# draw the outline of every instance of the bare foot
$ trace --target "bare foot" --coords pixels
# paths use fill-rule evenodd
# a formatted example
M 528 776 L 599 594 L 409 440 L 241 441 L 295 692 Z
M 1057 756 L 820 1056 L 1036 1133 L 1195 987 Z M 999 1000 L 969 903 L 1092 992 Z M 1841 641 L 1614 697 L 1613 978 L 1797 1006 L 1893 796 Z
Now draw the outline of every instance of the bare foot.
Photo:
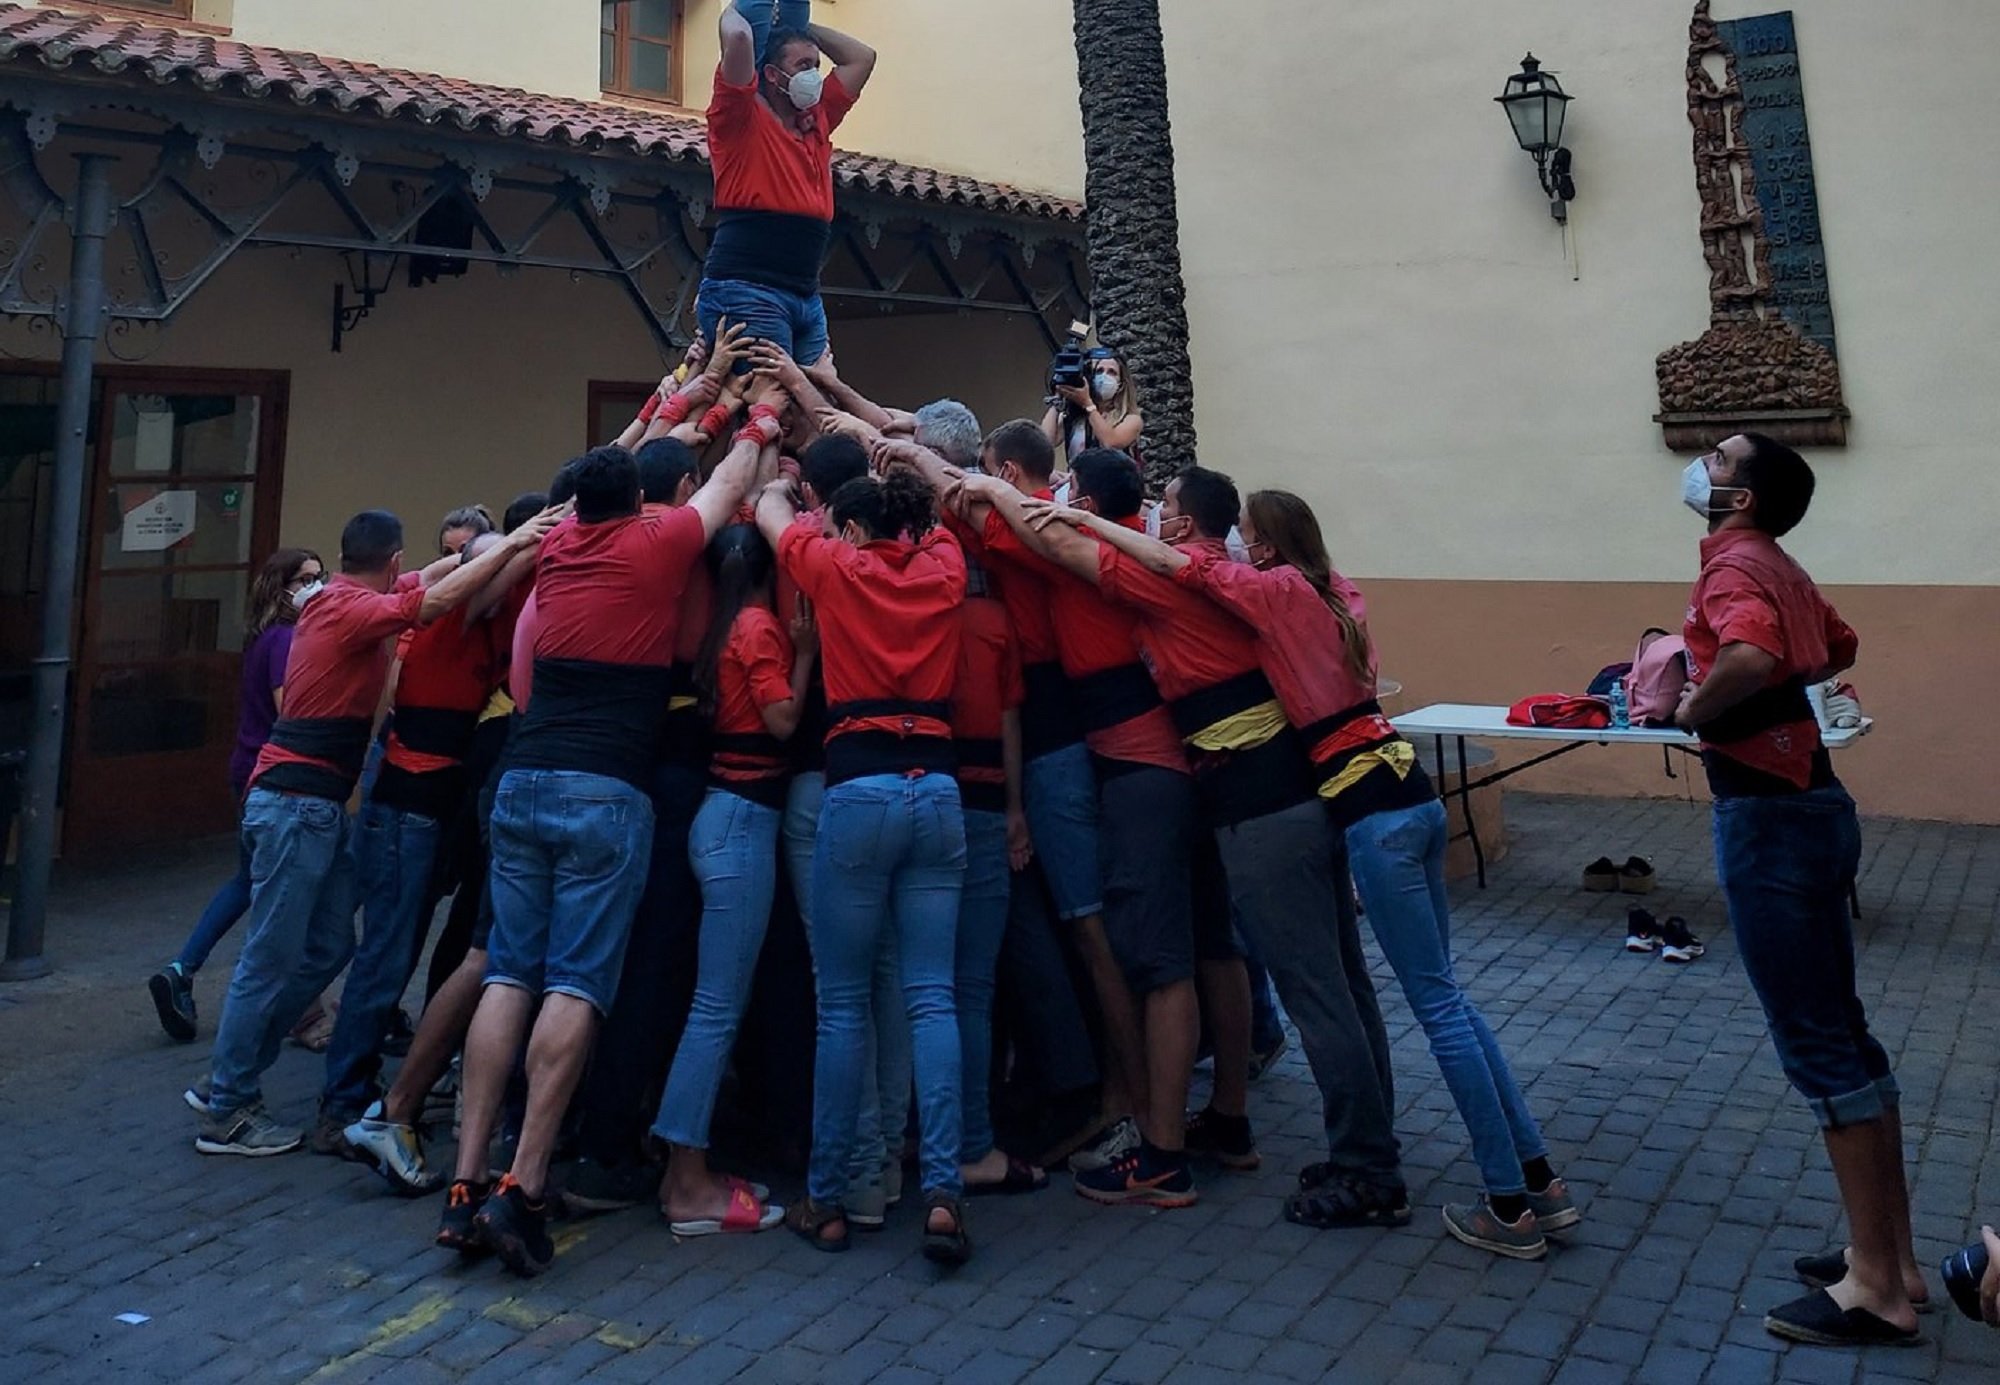
M 662 1207 L 671 1222 L 685 1222 L 722 1219 L 730 1209 L 732 1190 L 726 1178 L 711 1177 L 697 1187 L 663 1186 Z
M 1901 1275 L 1906 1296 L 1913 1305 L 1926 1305 L 1929 1301 L 1929 1290 L 1921 1272 L 1914 1259 L 1907 1259 L 1901 1267 Z M 1843 1247 L 1843 1256 L 1851 1265 L 1852 1247 Z
M 1910 1331 L 1916 1330 L 1918 1323 L 1915 1308 L 1907 1297 L 1877 1294 L 1865 1290 L 1855 1274 L 1851 1272 L 1845 1279 L 1825 1290 L 1843 1310 L 1860 1308 L 1897 1327 Z
M 1009 1160 L 1005 1152 L 995 1148 L 978 1162 L 960 1165 L 961 1178 L 966 1187 L 1003 1183 L 1009 1172 Z

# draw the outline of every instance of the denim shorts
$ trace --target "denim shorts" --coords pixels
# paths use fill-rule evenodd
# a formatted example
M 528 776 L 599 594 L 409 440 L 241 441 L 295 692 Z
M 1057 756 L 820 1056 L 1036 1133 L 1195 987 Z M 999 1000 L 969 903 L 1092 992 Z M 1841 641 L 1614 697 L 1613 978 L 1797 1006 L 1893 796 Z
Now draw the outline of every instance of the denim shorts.
M 1068 921 L 1103 913 L 1103 893 L 1099 861 L 1097 781 L 1087 748 L 1080 742 L 1027 760 L 1023 768 L 1024 805 L 1034 849 L 1061 920 Z
M 1848 895 L 1859 865 L 1860 834 L 1855 805 L 1842 787 L 1836 786 L 1776 797 L 1727 797 L 1715 799 L 1713 819 L 1717 869 L 1744 968 L 1763 1007 L 1781 1066 L 1823 1127 L 1836 1128 L 1876 1119 L 1898 1104 L 1898 1090 L 1886 1052 L 1870 1031 L 1858 990 Z
M 830 343 L 823 301 L 817 296 L 805 297 L 780 289 L 736 279 L 704 279 L 699 287 L 696 312 L 699 327 L 709 342 L 715 341 L 720 321 L 748 324 L 750 336 L 776 343 L 802 366 L 812 366 L 824 356 Z
M 485 981 L 543 994 L 566 994 L 586 1001 L 607 1014 L 617 990 L 632 921 L 647 879 L 655 815 L 649 795 L 620 779 L 577 771 L 508 770 L 496 791 L 491 822 L 491 886 L 494 910 Z
M 1151 766 L 1121 769 L 1103 778 L 1100 790 L 1100 839 L 1106 937 L 1113 954 L 1136 996 L 1194 977 L 1196 956 L 1191 867 L 1202 825 L 1192 777 Z

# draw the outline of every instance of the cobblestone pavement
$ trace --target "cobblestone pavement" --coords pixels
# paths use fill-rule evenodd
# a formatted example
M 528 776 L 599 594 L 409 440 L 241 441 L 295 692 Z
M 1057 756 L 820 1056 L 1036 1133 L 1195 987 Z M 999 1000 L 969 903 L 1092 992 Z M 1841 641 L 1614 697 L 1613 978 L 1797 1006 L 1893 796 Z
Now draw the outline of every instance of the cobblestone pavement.
M 1436 1206 L 1476 1189 L 1467 1142 L 1417 1028 L 1378 962 L 1397 1059 L 1399 1118 L 1419 1219 L 1396 1232 L 1312 1232 L 1284 1223 L 1279 1208 L 1295 1167 L 1316 1155 L 1313 1088 L 1295 1055 L 1253 1089 L 1264 1171 L 1206 1178 L 1198 1207 L 1168 1214 L 1089 1207 L 1067 1190 L 974 1205 L 975 1261 L 943 1274 L 919 1258 L 913 1209 L 842 1257 L 817 1256 L 786 1234 L 676 1244 L 646 1211 L 565 1227 L 556 1271 L 530 1284 L 430 1248 L 437 1204 L 395 1201 L 360 1167 L 302 1155 L 258 1162 L 201 1159 L 178 1093 L 207 1050 L 169 1046 L 158 1033 L 141 984 L 230 861 L 226 844 L 67 882 L 50 933 L 58 976 L 0 993 L 0 1379 L 355 1380 L 989 1381 L 1334 1380 L 1403 1382 L 1845 1381 L 2000 1379 L 2000 1341 L 1945 1310 L 1926 1319 L 1922 1347 L 1856 1355 L 1782 1346 L 1760 1328 L 1762 1310 L 1797 1293 L 1788 1262 L 1840 1235 L 1835 1188 L 1808 1115 L 1784 1086 L 1719 912 L 1701 806 L 1686 803 L 1508 798 L 1516 848 L 1487 889 L 1455 892 L 1460 973 L 1496 1027 L 1588 1218 L 1544 1263 L 1497 1262 L 1442 1235 Z M 1862 988 L 1905 1086 L 1920 1255 L 1932 1264 L 2000 1208 L 1994 1129 L 2000 831 L 1881 821 L 1868 823 L 1862 897 Z M 1584 860 L 1649 853 L 1662 882 L 1651 907 L 1689 916 L 1711 952 L 1685 969 L 1622 952 L 1622 901 L 1575 890 Z M 319 1060 L 290 1049 L 272 1074 L 273 1107 L 297 1122 L 308 1118 Z M 227 947 L 202 978 L 205 1044 L 230 955 Z

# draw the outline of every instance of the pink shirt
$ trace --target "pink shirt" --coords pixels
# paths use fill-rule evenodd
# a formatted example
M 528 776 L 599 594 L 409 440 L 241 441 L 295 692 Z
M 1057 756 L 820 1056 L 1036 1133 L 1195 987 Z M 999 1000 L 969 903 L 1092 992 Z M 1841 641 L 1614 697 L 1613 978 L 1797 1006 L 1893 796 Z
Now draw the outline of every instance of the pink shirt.
M 1369 678 L 1357 679 L 1347 665 L 1343 629 L 1323 598 L 1297 569 L 1287 566 L 1264 570 L 1228 558 L 1217 549 L 1191 553 L 1192 561 L 1177 574 L 1177 580 L 1207 595 L 1253 630 L 1260 664 L 1293 726 L 1305 728 L 1375 697 L 1375 660 L 1371 649 Z M 1366 609 L 1362 593 L 1344 578 L 1334 573 L 1330 581 L 1356 620 L 1365 627 Z
M 530 591 L 516 620 L 509 664 L 508 689 L 518 712 L 526 712 L 531 692 L 535 642 L 539 631 L 540 617 L 535 595 Z

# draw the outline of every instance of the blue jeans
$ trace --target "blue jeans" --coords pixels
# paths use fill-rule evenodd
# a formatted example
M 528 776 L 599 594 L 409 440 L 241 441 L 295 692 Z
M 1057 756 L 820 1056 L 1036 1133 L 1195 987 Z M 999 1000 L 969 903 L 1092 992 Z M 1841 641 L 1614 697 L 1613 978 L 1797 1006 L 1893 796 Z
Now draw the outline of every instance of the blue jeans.
M 811 0 L 735 0 L 735 9 L 751 26 L 754 38 L 754 50 L 760 70 L 765 60 L 769 36 L 774 30 L 774 9 L 776 27 L 804 31 L 811 23 Z
M 228 989 L 211 1059 L 211 1110 L 224 1114 L 261 1101 L 261 1075 L 277 1058 L 283 1039 L 312 1001 L 337 977 L 352 955 L 356 887 L 351 848 L 351 824 L 340 803 L 316 797 L 253 788 L 244 806 L 243 833 L 252 860 L 249 929 Z
M 773 866 L 783 813 L 728 791 L 711 787 L 695 817 L 688 844 L 688 857 L 700 886 L 702 904 L 696 981 L 691 1011 L 667 1079 L 653 1131 L 663 1141 L 699 1149 L 707 1149 L 714 1105 L 748 999 L 772 910 L 776 881 Z
M 1087 748 L 1080 742 L 1030 759 L 1023 765 L 1023 797 L 1036 856 L 1061 920 L 1069 921 L 1103 913 L 1103 895 L 1099 859 L 1097 778 Z
M 1442 803 L 1433 800 L 1418 807 L 1377 812 L 1346 828 L 1346 839 L 1351 870 L 1375 935 L 1428 1039 L 1434 1057 L 1471 1136 L 1474 1155 L 1488 1194 L 1515 1194 L 1525 1191 L 1522 1161 L 1546 1156 L 1547 1146 L 1488 1024 L 1453 976 L 1444 859 L 1449 828 Z
M 1713 810 L 1714 842 L 1719 877 L 1744 968 L 1763 1007 L 1780 1064 L 1823 1128 L 1837 1128 L 1877 1119 L 1900 1102 L 1888 1055 L 1869 1030 L 1865 1009 L 1857 994 L 1855 953 L 1849 913 L 1849 890 L 1857 872 L 1861 842 L 1855 805 L 1844 789 L 1836 785 L 1789 796 L 1717 798 Z
M 441 832 L 438 819 L 371 801 L 362 805 L 353 850 L 362 903 L 362 933 L 343 992 L 335 1028 L 327 1049 L 326 1082 L 320 1105 L 323 1113 L 357 1119 L 374 1096 L 374 1080 L 381 1068 L 379 1046 L 409 979 L 411 954 L 424 922 L 424 910 Z
M 491 822 L 490 881 L 494 910 L 485 983 L 509 985 L 536 994 L 563 994 L 585 1000 L 603 1016 L 613 1004 L 634 913 L 647 880 L 654 821 L 652 802 L 644 792 L 623 780 L 584 772 L 515 769 L 506 772 L 496 793 Z
M 192 975 L 200 970 L 217 944 L 247 912 L 251 899 L 251 864 L 249 846 L 240 823 L 237 835 L 238 864 L 237 873 L 217 890 L 174 960 L 184 974 Z
M 963 813 L 966 843 L 966 867 L 958 916 L 955 991 L 962 1060 L 962 1164 L 981 1160 L 995 1148 L 990 1103 L 995 982 L 1000 950 L 1007 927 L 1011 877 L 1007 844 L 1007 819 L 1004 813 L 968 810 Z M 1067 984 L 1067 976 L 1048 978 L 1045 984 Z
M 822 801 L 825 788 L 823 771 L 802 771 L 794 775 L 789 786 L 782 831 L 786 865 L 802 924 L 809 933 L 813 922 L 812 899 L 813 867 Z
M 953 991 L 958 907 L 966 863 L 965 833 L 957 785 L 950 777 L 934 774 L 911 778 L 895 775 L 867 776 L 825 790 L 814 863 L 812 940 L 818 1005 L 813 1134 L 808 1190 L 815 1202 L 839 1206 L 845 1199 L 860 1102 L 872 977 L 885 932 L 896 939 L 905 1011 L 912 1032 L 921 1142 L 922 1187 L 927 1191 L 962 1192 L 957 1160 L 962 1141 L 959 1041 Z
M 825 355 L 830 341 L 823 300 L 816 294 L 808 298 L 781 289 L 737 279 L 703 279 L 698 291 L 697 318 L 701 330 L 709 341 L 717 340 L 719 322 L 748 323 L 750 336 L 776 343 L 802 365 L 815 364 Z

